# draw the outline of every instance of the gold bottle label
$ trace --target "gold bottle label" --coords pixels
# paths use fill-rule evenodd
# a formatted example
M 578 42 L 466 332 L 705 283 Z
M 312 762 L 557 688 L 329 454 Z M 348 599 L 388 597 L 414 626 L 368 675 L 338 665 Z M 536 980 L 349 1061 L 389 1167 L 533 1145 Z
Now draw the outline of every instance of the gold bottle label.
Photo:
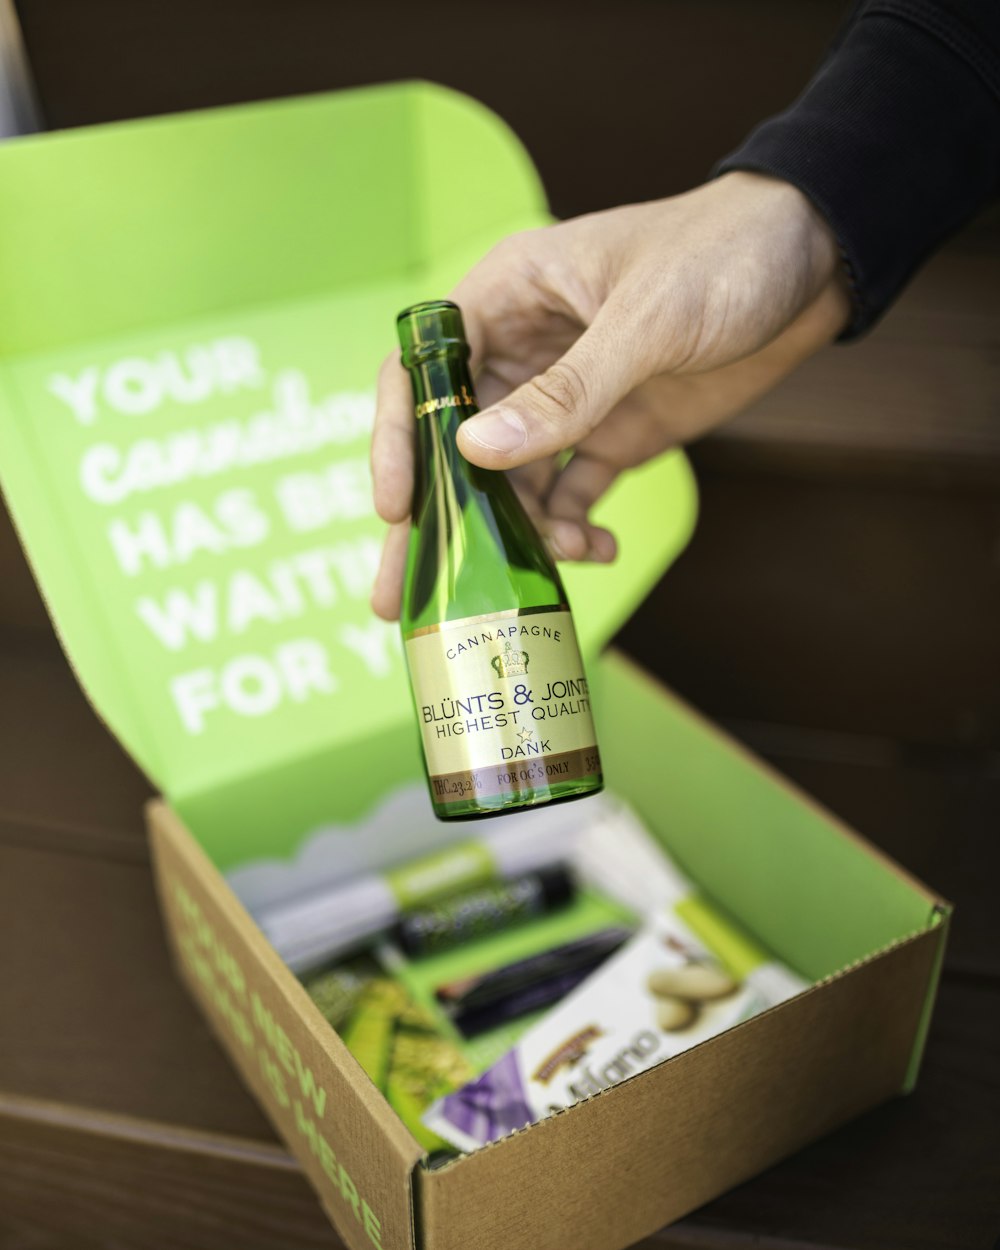
M 461 803 L 471 798 L 519 794 L 600 775 L 601 767 L 591 712 L 590 695 L 570 613 L 563 605 L 537 609 L 517 610 L 454 621 L 416 631 L 406 637 L 405 647 L 432 792 L 437 804 Z

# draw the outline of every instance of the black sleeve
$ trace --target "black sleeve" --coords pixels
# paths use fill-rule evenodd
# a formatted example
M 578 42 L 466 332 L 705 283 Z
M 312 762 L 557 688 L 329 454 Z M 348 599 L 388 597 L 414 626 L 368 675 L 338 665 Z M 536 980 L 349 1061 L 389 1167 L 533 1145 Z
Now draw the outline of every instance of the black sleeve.
M 799 187 L 825 216 L 840 244 L 854 295 L 854 318 L 842 338 L 852 338 L 869 328 L 886 309 L 922 261 L 1000 188 L 1000 0 L 865 0 L 857 5 L 826 60 L 799 99 L 788 110 L 758 125 L 739 149 L 720 162 L 714 173 L 746 169 L 779 177 Z

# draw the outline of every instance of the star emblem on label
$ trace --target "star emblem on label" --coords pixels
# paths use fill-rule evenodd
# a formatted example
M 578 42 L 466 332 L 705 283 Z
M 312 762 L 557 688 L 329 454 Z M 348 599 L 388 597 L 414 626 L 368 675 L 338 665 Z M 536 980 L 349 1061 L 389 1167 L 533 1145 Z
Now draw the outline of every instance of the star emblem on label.
M 520 730 L 517 735 L 520 741 L 523 743 L 527 741 L 533 737 L 533 732 L 525 727 Z

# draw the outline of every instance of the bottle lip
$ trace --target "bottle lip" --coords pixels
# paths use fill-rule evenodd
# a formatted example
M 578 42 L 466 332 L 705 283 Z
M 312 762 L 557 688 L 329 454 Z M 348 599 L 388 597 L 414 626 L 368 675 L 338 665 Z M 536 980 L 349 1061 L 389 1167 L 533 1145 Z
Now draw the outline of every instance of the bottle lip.
M 470 349 L 465 336 L 461 308 L 450 300 L 432 300 L 418 303 L 405 309 L 397 315 L 396 321 L 403 363 L 407 368 L 432 358 L 447 355 L 468 358 Z
M 416 315 L 434 310 L 445 310 L 461 314 L 461 310 L 457 304 L 448 300 L 428 300 L 409 306 L 400 312 L 396 318 L 397 323 Z

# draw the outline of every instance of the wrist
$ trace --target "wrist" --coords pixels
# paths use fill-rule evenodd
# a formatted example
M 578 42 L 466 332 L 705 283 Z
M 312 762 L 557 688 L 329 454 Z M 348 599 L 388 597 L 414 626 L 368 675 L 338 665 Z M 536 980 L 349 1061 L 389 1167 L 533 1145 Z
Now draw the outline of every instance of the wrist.
M 727 172 L 717 180 L 721 183 L 729 183 L 731 192 L 742 198 L 752 200 L 780 234 L 787 248 L 806 260 L 812 284 L 815 290 L 822 289 L 842 268 L 841 248 L 835 234 L 825 217 L 805 193 L 792 183 L 775 176 L 749 171 Z
M 728 185 L 727 193 L 745 204 L 752 205 L 755 216 L 766 222 L 767 248 L 773 258 L 782 258 L 798 272 L 800 292 L 799 307 L 805 307 L 821 294 L 833 292 L 836 300 L 844 309 L 844 326 L 849 321 L 852 298 L 850 277 L 839 241 L 825 216 L 807 195 L 794 184 L 779 177 L 754 171 L 734 170 L 721 175 L 715 182 Z

